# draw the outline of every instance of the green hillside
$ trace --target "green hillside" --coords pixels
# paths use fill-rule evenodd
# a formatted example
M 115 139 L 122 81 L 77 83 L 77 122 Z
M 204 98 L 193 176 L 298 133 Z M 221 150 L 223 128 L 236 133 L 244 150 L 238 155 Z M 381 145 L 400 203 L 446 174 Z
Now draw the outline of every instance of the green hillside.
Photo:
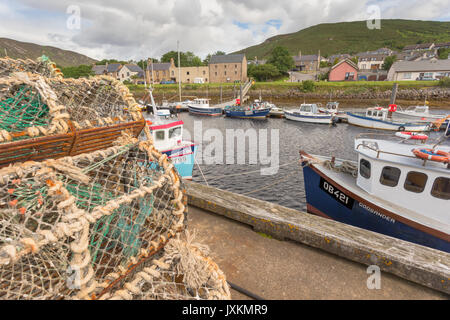
M 72 51 L 64 50 L 55 47 L 47 46 L 43 46 L 31 43 L 23 42 L 5 38 L 0 38 L 0 57 L 5 56 L 5 48 L 9 57 L 15 59 L 24 59 L 29 58 L 34 60 L 40 56 L 45 55 L 58 65 L 62 67 L 78 66 L 82 64 L 89 65 L 97 61 L 86 56 Z
M 322 56 L 340 53 L 346 53 L 353 54 L 385 47 L 395 50 L 401 50 L 404 46 L 418 43 L 437 42 L 446 42 L 450 41 L 450 22 L 423 21 L 417 20 L 381 20 L 381 29 L 368 30 L 366 21 L 321 24 L 304 29 L 294 33 L 275 36 L 258 45 L 254 46 L 238 51 L 240 53 L 245 53 L 248 59 L 252 59 L 256 56 L 260 59 L 268 56 L 273 48 L 280 45 L 288 48 L 291 54 L 296 55 L 301 50 L 302 54 L 317 54 L 319 49 Z

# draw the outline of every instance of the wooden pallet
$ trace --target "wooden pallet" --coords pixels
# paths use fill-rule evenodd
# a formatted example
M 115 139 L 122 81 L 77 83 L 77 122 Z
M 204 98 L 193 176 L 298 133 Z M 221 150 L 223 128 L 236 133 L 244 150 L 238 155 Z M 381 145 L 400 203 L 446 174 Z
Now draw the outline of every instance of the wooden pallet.
M 125 130 L 131 133 L 134 137 L 138 137 L 147 122 L 143 118 L 142 120 L 101 127 L 77 130 L 69 123 L 71 129 L 69 133 L 27 139 L 8 143 L 0 144 L 0 168 L 7 166 L 12 163 L 30 161 L 40 161 L 52 158 L 55 159 L 67 156 L 73 156 L 111 147 L 114 141 L 121 136 L 121 132 Z

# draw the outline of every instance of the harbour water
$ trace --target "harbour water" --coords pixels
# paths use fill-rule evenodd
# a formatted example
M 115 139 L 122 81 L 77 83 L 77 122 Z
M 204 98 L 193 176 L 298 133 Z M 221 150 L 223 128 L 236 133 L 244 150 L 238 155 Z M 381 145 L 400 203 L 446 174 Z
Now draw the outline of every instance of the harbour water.
M 200 164 L 201 171 L 195 164 L 193 174 L 193 181 L 205 184 L 205 179 L 211 186 L 271 202 L 302 211 L 306 211 L 306 202 L 302 170 L 300 170 L 299 157 L 299 150 L 303 150 L 311 154 L 330 156 L 343 159 L 356 160 L 357 155 L 354 151 L 354 139 L 358 134 L 371 132 L 375 133 L 394 134 L 387 131 L 372 130 L 341 123 L 334 126 L 315 124 L 301 123 L 284 119 L 270 118 L 266 120 L 256 120 L 236 119 L 220 117 L 212 117 L 194 116 L 187 113 L 182 113 L 178 116 L 185 122 L 185 129 L 193 134 L 195 122 L 201 121 L 203 132 L 212 128 L 217 129 L 225 135 L 227 129 L 241 129 L 245 130 L 252 129 L 268 129 L 270 138 L 270 130 L 279 130 L 279 171 L 274 175 L 261 175 L 259 168 L 268 166 L 256 164 L 248 165 L 249 153 L 253 152 L 246 141 L 246 164 L 224 164 L 225 160 L 219 164 Z M 442 132 L 429 132 L 429 141 L 433 141 L 442 135 Z M 204 149 L 209 142 L 205 141 L 202 145 Z M 444 144 L 449 145 L 448 139 Z M 270 142 L 268 147 L 270 155 Z M 237 147 L 235 142 L 235 152 Z

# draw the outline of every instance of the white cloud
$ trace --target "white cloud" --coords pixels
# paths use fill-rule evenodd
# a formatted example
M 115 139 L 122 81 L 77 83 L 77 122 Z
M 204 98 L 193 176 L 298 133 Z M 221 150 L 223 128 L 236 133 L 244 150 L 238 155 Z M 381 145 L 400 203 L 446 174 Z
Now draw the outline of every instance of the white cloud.
M 367 6 L 373 4 L 381 5 L 382 18 L 435 19 L 450 11 L 450 0 L 415 0 L 411 1 L 391 0 L 325 0 L 321 1 L 299 0 L 244 0 L 100 0 L 96 1 L 88 0 L 0 0 L 0 36 L 73 50 L 98 59 L 104 58 L 139 59 L 150 56 L 159 57 L 165 52 L 176 49 L 176 41 L 180 39 L 180 50 L 185 51 L 192 51 L 203 57 L 207 54 L 219 50 L 230 52 L 260 43 L 269 37 L 279 34 L 293 32 L 319 23 L 345 21 L 363 20 L 367 18 Z M 69 30 L 66 26 L 67 16 L 66 11 L 69 5 L 78 5 L 81 10 L 81 30 Z M 249 27 L 244 29 L 237 26 L 236 21 Z M 279 25 L 267 24 L 271 21 L 280 21 Z

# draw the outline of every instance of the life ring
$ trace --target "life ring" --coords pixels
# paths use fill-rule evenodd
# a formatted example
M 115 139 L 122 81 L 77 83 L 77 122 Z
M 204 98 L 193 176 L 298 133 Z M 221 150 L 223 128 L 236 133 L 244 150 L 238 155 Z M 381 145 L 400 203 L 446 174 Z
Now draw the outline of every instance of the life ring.
M 397 105 L 395 104 L 390 104 L 389 107 L 389 112 L 396 112 L 397 110 Z
M 403 131 L 401 132 L 397 132 L 395 135 L 401 138 L 415 140 L 419 140 L 424 141 L 428 139 L 428 136 L 424 134 L 420 134 L 411 132 L 407 132 Z
M 413 149 L 412 151 L 415 156 L 422 159 L 446 163 L 450 163 L 450 154 L 449 152 L 441 151 L 442 150 L 433 151 L 433 149 Z
M 398 129 L 399 131 L 404 132 L 406 128 L 404 126 L 400 126 Z

